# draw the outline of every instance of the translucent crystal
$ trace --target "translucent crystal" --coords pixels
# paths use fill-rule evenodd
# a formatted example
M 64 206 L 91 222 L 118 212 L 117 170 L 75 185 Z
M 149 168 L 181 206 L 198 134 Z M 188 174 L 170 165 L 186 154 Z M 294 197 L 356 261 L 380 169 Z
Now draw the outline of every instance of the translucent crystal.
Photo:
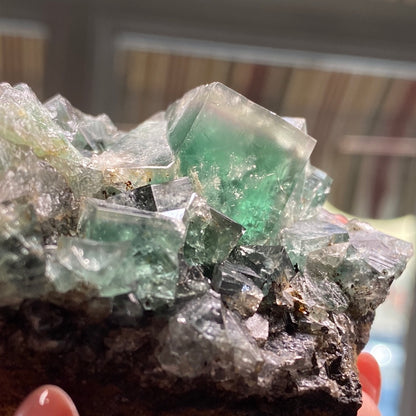
M 229 262 L 225 261 L 216 267 L 213 274 L 212 285 L 215 290 L 220 293 L 223 300 L 227 305 L 229 309 L 237 311 L 243 317 L 247 317 L 253 315 L 257 310 L 264 296 L 260 288 L 256 286 L 253 280 L 247 277 L 243 273 L 239 273 L 239 269 Z
M 339 285 L 349 297 L 351 306 L 350 307 L 354 312 L 355 316 L 363 315 L 374 309 L 384 301 L 393 279 L 402 273 L 406 264 L 412 253 L 412 248 L 411 244 L 374 230 L 370 225 L 354 219 L 347 224 L 349 235 L 349 243 L 335 244 L 309 253 L 306 262 L 306 269 L 316 276 L 331 279 Z
M 1 260 L 0 267 L 0 306 L 11 305 L 19 302 L 25 298 L 34 298 L 47 293 L 50 289 L 49 281 L 45 276 L 45 257 L 40 226 L 32 207 L 24 202 L 15 201 L 13 202 L 0 204 L 0 256 Z
M 303 274 L 298 273 L 290 282 L 290 287 L 292 288 L 293 302 L 293 307 L 298 315 L 297 318 L 305 332 L 320 333 L 327 331 L 329 326 L 334 326 L 329 317 L 329 312 L 341 313 L 346 311 L 349 305 L 349 298 L 335 282 L 327 279 L 316 278 L 305 273 Z
M 264 414 L 356 414 L 360 401 L 356 357 L 367 341 L 376 307 L 383 301 L 394 278 L 400 275 L 413 251 L 409 244 L 378 232 L 358 220 L 350 221 L 321 209 L 330 187 L 330 178 L 307 161 L 315 141 L 308 136 L 304 119 L 280 118 L 216 82 L 193 90 L 163 113 L 159 113 L 129 132 L 119 132 L 106 115 L 96 117 L 83 114 L 58 95 L 42 106 L 27 86 L 0 85 L 0 327 L 7 335 L 0 338 L 0 354 L 7 350 L 7 361 L 35 360 L 59 356 L 60 365 L 53 366 L 57 380 L 92 378 L 100 383 L 124 380 L 133 387 L 122 391 L 125 398 L 155 413 L 207 413 Z
M 184 221 L 187 225 L 186 239 L 184 249 L 185 259 L 191 264 L 212 264 L 220 262 L 226 259 L 231 251 L 235 246 L 243 233 L 243 227 L 209 206 L 205 200 L 194 193 L 185 212 Z
M 280 220 L 281 226 L 289 226 L 295 222 L 300 220 L 309 218 L 314 216 L 323 205 L 330 191 L 332 180 L 326 173 L 308 163 L 307 163 L 294 188 L 288 200 Z
M 293 265 L 297 266 L 299 270 L 304 270 L 307 256 L 310 252 L 335 244 L 348 241 L 349 236 L 346 230 L 334 224 L 316 219 L 300 221 L 292 226 L 283 230 L 281 234 L 282 242 Z
M 294 126 L 295 127 L 307 134 L 307 125 L 306 120 L 305 118 L 297 117 L 282 117 L 282 119 L 283 119 Z
M 58 241 L 57 258 L 61 265 L 72 272 L 74 283 L 74 289 L 77 283 L 86 284 L 98 289 L 98 293 L 102 296 L 107 297 L 111 297 L 126 293 L 130 290 L 136 290 L 136 285 L 135 266 L 134 262 L 130 260 L 132 249 L 130 243 L 125 241 L 119 242 L 102 242 L 78 238 L 62 236 Z
M 227 338 L 222 315 L 222 305 L 219 297 L 209 293 L 201 297 L 190 301 L 175 315 L 170 318 L 166 336 L 162 343 L 163 347 L 157 358 L 164 370 L 177 375 L 185 374 L 192 378 L 205 374 L 220 373 L 213 368 L 216 364 L 230 367 L 230 359 L 232 358 L 231 347 Z M 219 362 L 214 361 L 216 357 L 220 358 Z
M 161 184 L 154 184 L 141 187 L 108 198 L 106 201 L 145 210 L 162 212 L 184 208 L 188 205 L 190 199 L 194 191 L 192 184 L 189 178 L 186 177 Z
M 67 133 L 54 122 L 48 110 L 44 108 L 35 95 L 27 85 L 20 84 L 14 88 L 4 82 L 0 87 L 0 135 L 3 139 L 20 146 L 29 146 L 37 157 L 46 161 L 58 171 L 67 181 L 73 192 L 79 195 L 92 195 L 101 188 L 101 173 L 92 167 L 88 158 L 83 157 L 75 147 L 70 143 Z
M 262 289 L 263 294 L 267 295 L 273 283 L 280 285 L 290 280 L 295 274 L 292 264 L 285 250 L 282 246 L 239 246 L 234 249 L 230 256 L 230 261 L 234 263 L 234 267 L 238 267 L 239 272 L 244 274 L 255 282 L 258 287 Z
M 182 255 L 180 255 L 179 272 L 179 280 L 178 280 L 176 297 L 181 300 L 186 299 L 190 299 L 197 296 L 200 296 L 207 292 L 210 288 L 210 283 L 209 279 L 205 276 L 202 267 L 197 265 L 189 265 L 185 260 Z
M 247 379 L 256 378 L 256 373 L 261 366 L 262 356 L 255 343 L 244 331 L 237 318 L 228 310 L 223 309 L 220 299 L 210 292 L 200 298 L 192 300 L 185 305 L 178 313 L 170 318 L 162 349 L 157 357 L 163 368 L 170 373 L 178 375 L 186 374 L 190 379 L 209 373 L 214 380 L 221 382 L 226 380 L 226 374 L 235 371 Z
M 279 117 L 250 101 L 219 83 L 214 83 L 192 91 L 170 107 L 167 112 L 170 145 L 180 161 L 180 173 L 185 176 L 191 176 L 210 205 L 245 227 L 247 231 L 243 240 L 251 243 L 255 242 L 276 241 L 278 232 L 277 224 L 279 217 L 314 146 L 314 140 Z
M 64 177 L 57 172 L 52 166 L 36 157 L 29 148 L 18 146 L 0 139 L 0 202 L 9 201 L 22 198 L 32 205 L 41 224 L 44 240 L 49 244 L 56 243 L 59 233 L 68 234 L 74 231 L 76 227 L 77 203 Z
M 103 172 L 106 186 L 113 186 L 122 191 L 129 190 L 152 183 L 161 183 L 175 179 L 177 169 L 175 160 L 167 139 L 167 124 L 163 113 L 158 113 L 118 139 L 118 140 L 104 152 L 98 155 L 93 155 L 93 163 L 96 168 Z
M 94 117 L 83 113 L 79 110 L 73 107 L 68 100 L 58 94 L 48 100 L 44 103 L 44 107 L 49 111 L 53 120 L 63 129 L 69 133 L 68 138 L 71 142 L 78 150 L 87 154 L 91 152 L 99 153 L 103 151 L 113 144 L 118 138 L 120 133 L 108 116 L 104 114 Z
M 81 236 L 95 241 L 115 243 L 122 242 L 129 242 L 131 246 L 129 257 L 134 266 L 134 273 L 125 275 L 124 293 L 134 291 L 146 309 L 153 309 L 163 305 L 172 303 L 175 298 L 179 264 L 178 253 L 184 242 L 185 228 L 182 222 L 157 213 L 143 211 L 90 198 L 85 201 L 81 211 L 79 226 L 79 232 Z M 117 281 L 116 289 L 123 285 Z

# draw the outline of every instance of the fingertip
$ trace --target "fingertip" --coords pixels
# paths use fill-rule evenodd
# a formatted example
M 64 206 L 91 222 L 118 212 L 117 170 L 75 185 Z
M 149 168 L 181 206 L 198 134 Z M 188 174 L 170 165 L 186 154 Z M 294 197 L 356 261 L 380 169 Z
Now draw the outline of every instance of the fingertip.
M 79 416 L 79 415 L 73 402 L 67 393 L 58 386 L 50 385 L 45 385 L 38 388 L 26 397 L 13 416 Z
M 358 416 L 381 416 L 381 413 L 373 399 L 364 391 L 363 392 L 363 398 L 362 396 L 363 402 L 362 407 L 358 410 L 357 415 Z
M 357 361 L 357 365 L 359 372 L 359 376 L 360 382 L 362 386 L 363 392 L 366 392 L 373 400 L 377 405 L 380 399 L 381 383 L 381 375 L 380 368 L 377 362 L 374 357 L 370 354 L 366 352 L 362 352 L 358 357 Z

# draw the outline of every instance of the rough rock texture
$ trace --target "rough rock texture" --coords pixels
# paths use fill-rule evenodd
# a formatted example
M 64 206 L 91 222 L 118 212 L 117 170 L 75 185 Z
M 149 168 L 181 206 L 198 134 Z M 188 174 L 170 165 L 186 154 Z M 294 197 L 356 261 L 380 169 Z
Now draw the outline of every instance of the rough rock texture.
M 298 119 L 282 119 L 217 82 L 193 90 L 168 108 L 127 133 L 118 131 L 106 116 L 91 117 L 80 112 L 58 95 L 42 105 L 27 86 L 0 84 L 0 189 L 8 190 L 0 194 L 0 384 L 2 388 L 0 414 L 10 415 L 24 395 L 41 383 L 56 383 L 69 392 L 83 416 L 102 415 L 329 415 L 355 415 L 362 399 L 355 359 L 367 341 L 376 307 L 385 299 L 392 281 L 400 275 L 413 251 L 409 244 L 380 233 L 358 220 L 350 221 L 321 209 L 332 180 L 307 161 L 315 141 L 306 134 L 305 123 Z

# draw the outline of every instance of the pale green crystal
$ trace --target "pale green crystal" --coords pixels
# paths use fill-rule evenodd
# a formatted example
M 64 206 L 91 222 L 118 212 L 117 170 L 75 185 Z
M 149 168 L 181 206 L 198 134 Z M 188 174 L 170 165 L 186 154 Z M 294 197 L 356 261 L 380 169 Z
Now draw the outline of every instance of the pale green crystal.
M 73 280 L 73 287 L 70 289 L 75 289 L 79 283 L 95 287 L 100 295 L 106 297 L 111 297 L 119 295 L 135 289 L 135 266 L 133 261 L 131 261 L 132 250 L 130 242 L 107 242 L 95 241 L 83 238 L 68 237 L 62 236 L 58 242 L 56 255 L 57 259 L 61 265 L 71 272 L 71 280 Z M 54 284 L 63 286 L 62 284 L 68 285 L 68 277 L 66 282 L 60 282 L 55 279 Z
M 99 155 L 93 155 L 93 163 L 95 167 L 103 172 L 106 186 L 113 186 L 123 191 L 146 185 L 150 183 L 162 183 L 175 179 L 177 170 L 175 159 L 168 143 L 167 134 L 167 124 L 163 113 L 158 113 L 142 123 L 134 129 L 127 133 L 105 151 Z
M 191 176 L 210 205 L 244 226 L 248 230 L 242 241 L 255 242 L 276 241 L 278 232 L 278 220 L 290 194 L 315 144 L 314 140 L 276 115 L 257 105 L 219 83 L 214 83 L 207 86 L 197 88 L 186 95 L 167 110 L 167 115 L 170 145 L 180 161 L 180 174 Z
M 297 221 L 313 217 L 323 205 L 330 191 L 332 180 L 326 173 L 313 166 L 308 162 L 298 180 L 288 200 L 280 219 L 280 223 L 282 227 L 290 225 Z
M 86 199 L 82 208 L 79 224 L 79 232 L 82 237 L 97 241 L 117 243 L 118 242 L 129 242 L 131 246 L 130 258 L 134 265 L 135 271 L 132 275 L 126 275 L 127 282 L 124 288 L 124 293 L 134 291 L 146 309 L 153 309 L 163 305 L 172 303 L 175 298 L 176 286 L 178 279 L 178 252 L 183 245 L 185 234 L 185 228 L 182 222 L 157 213 L 139 210 L 94 199 Z
M 75 380 L 79 374 L 79 365 L 91 360 L 94 376 L 106 378 L 115 364 L 140 390 L 183 394 L 210 412 L 199 399 L 209 390 L 209 398 L 221 399 L 208 407 L 222 409 L 233 403 L 237 412 L 276 414 L 283 403 L 294 403 L 297 410 L 316 412 L 311 399 L 302 408 L 303 398 L 323 397 L 341 413 L 357 413 L 359 384 L 355 357 L 366 341 L 376 307 L 384 300 L 392 280 L 402 272 L 412 252 L 409 244 L 377 232 L 359 220 L 346 221 L 321 209 L 332 180 L 306 161 L 315 141 L 307 136 L 305 120 L 290 118 L 283 120 L 217 83 L 193 90 L 167 110 L 167 119 L 161 112 L 128 133 L 118 131 L 106 115 L 95 117 L 81 113 L 58 95 L 42 106 L 27 86 L 0 85 L 0 328 L 6 321 L 6 337 L 0 349 L 22 352 L 56 353 L 72 366 L 60 366 Z M 248 227 L 246 242 L 239 246 L 244 227 Z
M 49 111 L 54 121 L 63 129 L 69 133 L 68 137 L 74 147 L 86 154 L 90 152 L 100 153 L 109 147 L 118 139 L 120 134 L 115 126 L 106 114 L 102 114 L 95 117 L 83 113 L 79 110 L 73 107 L 68 100 L 58 94 L 48 100 L 43 106 Z
M 20 146 L 29 146 L 37 157 L 46 161 L 65 177 L 73 192 L 79 195 L 92 195 L 101 188 L 101 173 L 92 167 L 88 158 L 83 157 L 75 147 L 70 143 L 67 133 L 54 122 L 48 110 L 44 108 L 35 95 L 26 84 L 21 84 L 13 87 L 3 82 L 0 86 L 0 135 L 3 139 Z
M 23 201 L 0 203 L 0 306 L 17 304 L 25 298 L 32 298 L 40 296 L 48 292 L 50 288 L 49 282 L 45 275 L 45 256 L 40 225 L 32 207 Z
M 297 222 L 292 226 L 283 230 L 281 234 L 282 242 L 293 265 L 295 265 L 299 270 L 303 271 L 305 266 L 307 257 L 309 253 L 331 245 L 348 241 L 349 237 L 347 230 L 334 224 L 316 219 L 310 219 Z
M 184 221 L 187 226 L 186 238 L 184 248 L 184 256 L 188 263 L 193 264 L 214 264 L 225 260 L 237 243 L 244 231 L 243 227 L 209 206 L 205 200 L 194 193 L 185 212 Z

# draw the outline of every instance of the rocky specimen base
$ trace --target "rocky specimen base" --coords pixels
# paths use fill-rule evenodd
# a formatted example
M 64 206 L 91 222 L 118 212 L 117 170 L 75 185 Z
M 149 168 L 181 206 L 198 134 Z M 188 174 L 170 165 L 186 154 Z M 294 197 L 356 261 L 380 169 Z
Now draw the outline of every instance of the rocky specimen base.
M 350 356 L 349 376 L 343 376 L 341 371 L 345 371 L 345 357 L 341 360 L 335 359 L 325 370 L 328 377 L 343 385 L 345 398 L 342 402 L 316 384 L 300 395 L 289 371 L 275 379 L 273 386 L 275 397 L 250 393 L 242 380 L 230 380 L 226 383 L 217 383 L 205 376 L 192 379 L 173 377 L 160 369 L 155 352 L 160 346 L 153 335 L 166 325 L 166 320 L 160 317 L 145 317 L 139 328 L 115 326 L 111 316 L 97 323 L 86 315 L 68 311 L 46 302 L 26 301 L 17 312 L 4 307 L 0 312 L 2 325 L 7 320 L 7 326 L 2 327 L 3 338 L 0 343 L 0 381 L 2 388 L 0 411 L 3 416 L 11 416 L 22 397 L 40 384 L 57 384 L 66 389 L 76 403 L 81 415 L 92 416 L 97 414 L 118 416 L 137 415 L 149 416 L 160 415 L 248 415 L 354 415 L 359 407 L 359 386 L 354 365 L 355 355 Z M 302 367 L 302 380 L 316 381 L 318 370 L 312 361 L 309 366 Z M 310 356 L 298 357 L 303 361 L 316 359 L 323 346 L 316 345 Z M 283 354 L 299 347 L 295 345 L 285 347 L 274 345 Z M 306 348 L 305 340 L 300 337 L 299 341 Z M 56 326 L 49 327 L 53 320 Z M 33 325 L 36 319 L 37 331 Z M 330 349 L 328 345 L 323 349 Z
M 73 108 L 63 97 L 57 96 L 42 105 L 27 86 L 0 84 L 0 350 L 1 414 L 11 415 L 19 400 L 33 388 L 42 383 L 56 383 L 70 393 L 83 416 L 152 415 L 304 415 L 355 416 L 362 396 L 355 365 L 357 355 L 366 343 L 377 306 L 384 301 L 392 281 L 401 274 L 412 252 L 411 245 L 383 234 L 364 223 L 328 213 L 322 208 L 332 180 L 308 161 L 315 142 L 299 119 L 283 119 L 215 82 L 192 90 L 171 106 L 127 133 L 119 131 L 106 116 L 90 117 Z

